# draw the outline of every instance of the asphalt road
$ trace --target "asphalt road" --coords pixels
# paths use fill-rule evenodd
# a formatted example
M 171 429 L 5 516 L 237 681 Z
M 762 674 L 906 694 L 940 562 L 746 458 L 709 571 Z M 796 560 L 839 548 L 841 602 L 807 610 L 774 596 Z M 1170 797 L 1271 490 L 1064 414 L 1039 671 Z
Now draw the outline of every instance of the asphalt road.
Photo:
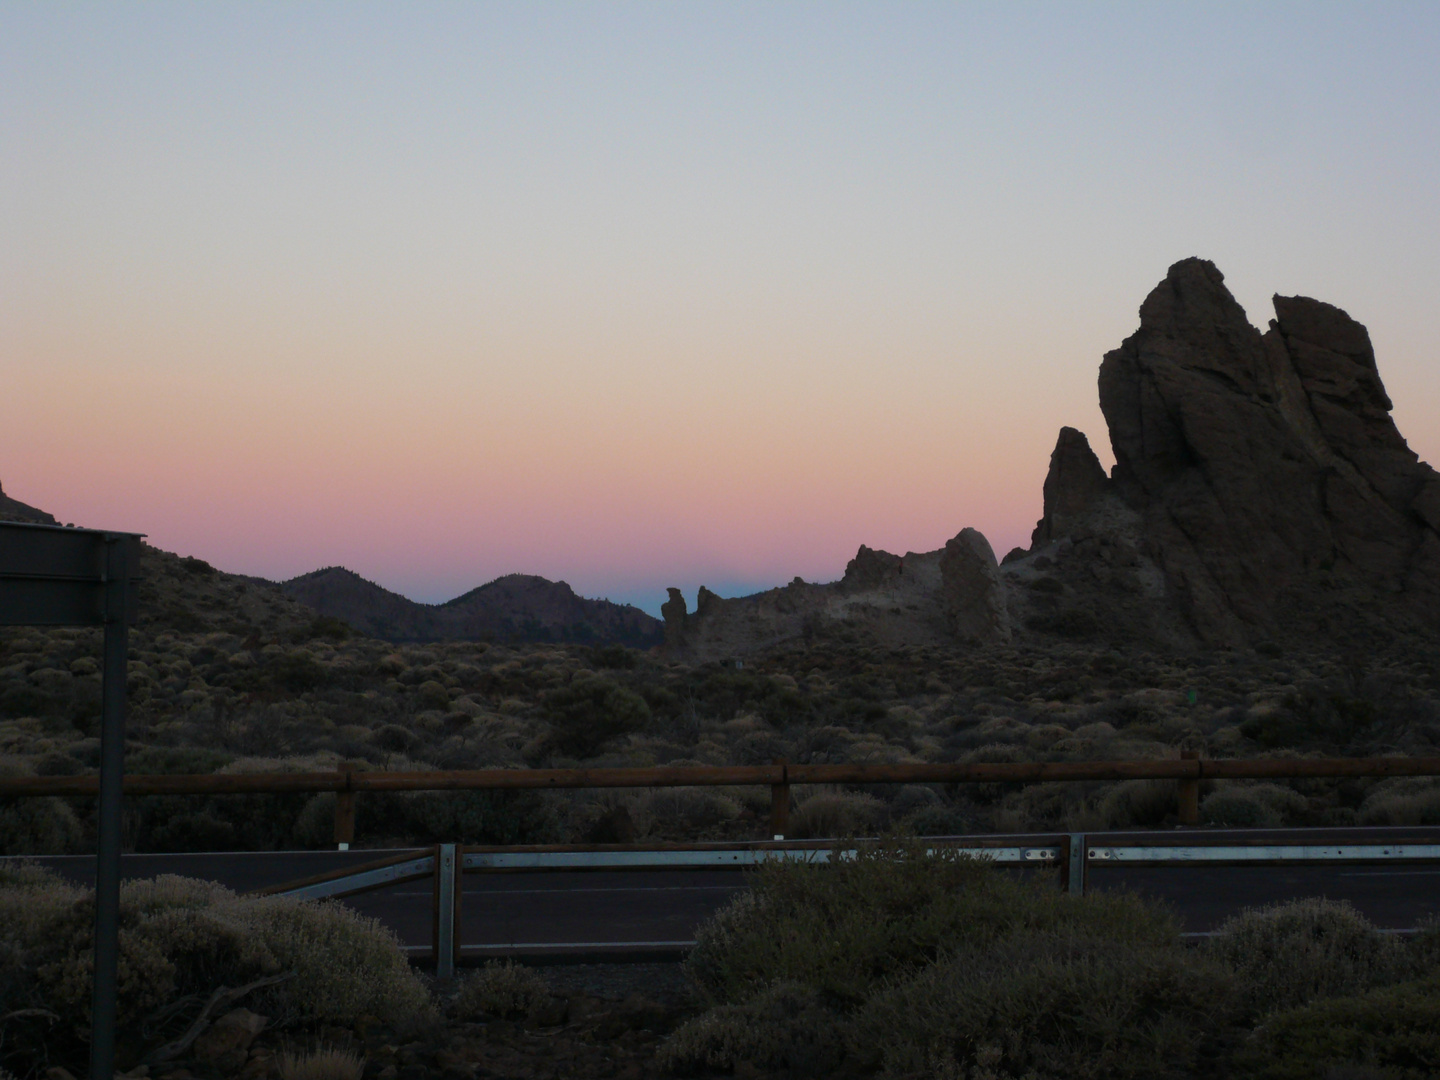
M 460 912 L 464 957 L 514 954 L 559 959 L 677 955 L 693 940 L 697 925 L 746 887 L 743 871 L 732 869 L 664 869 L 656 870 L 535 871 L 466 873 Z M 1207 932 L 1240 909 L 1313 895 L 1348 900 L 1382 929 L 1410 929 L 1426 917 L 1440 915 L 1440 863 L 1364 863 L 1232 865 L 1102 865 L 1091 862 L 1086 886 L 1090 891 L 1126 888 L 1171 905 L 1189 932 Z M 374 860 L 392 852 L 366 851 L 124 856 L 121 871 L 129 879 L 172 873 L 215 880 L 243 892 Z M 400 883 L 343 901 L 392 928 L 405 945 L 420 952 L 429 948 L 432 912 L 430 881 Z M 38 859 L 77 883 L 93 881 L 93 859 L 77 856 Z M 1328 842 L 1341 834 L 1271 833 L 1276 840 Z M 1436 843 L 1440 830 L 1409 830 L 1411 841 Z M 1201 834 L 1164 834 L 1164 842 L 1190 842 Z

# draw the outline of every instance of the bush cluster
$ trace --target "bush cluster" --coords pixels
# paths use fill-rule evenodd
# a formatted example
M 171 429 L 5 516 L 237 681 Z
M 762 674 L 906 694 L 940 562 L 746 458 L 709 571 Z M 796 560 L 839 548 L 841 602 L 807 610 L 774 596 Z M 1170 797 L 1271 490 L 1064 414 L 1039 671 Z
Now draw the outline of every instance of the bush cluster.
M 862 848 L 853 859 L 776 861 L 756 870 L 753 887 L 703 926 L 686 968 L 709 1007 L 662 1044 L 659 1060 L 676 1075 L 783 1070 L 793 1077 L 838 1075 L 982 1080 L 1193 1076 L 1196 1069 L 1259 1078 L 1322 1077 L 1329 1069 L 1354 1067 L 1353 1075 L 1391 1079 L 1438 1075 L 1440 1059 L 1440 923 L 1407 946 L 1381 933 L 1345 904 L 1312 899 L 1244 913 L 1223 925 L 1207 946 L 1186 948 L 1170 915 L 1124 893 L 1066 896 L 1045 878 L 1020 878 L 983 861 L 894 841 Z
M 122 885 L 118 1005 L 118 1061 L 126 1069 L 187 1028 L 214 990 L 260 983 L 243 1004 L 279 1023 L 353 1022 L 364 1013 L 400 1017 L 419 1011 L 429 999 L 389 930 L 337 903 L 311 904 L 283 898 L 239 896 L 213 883 L 166 876 Z M 94 893 L 73 887 L 31 864 L 0 867 L 0 1015 L 13 1016 L 5 1028 L 4 1063 L 23 1073 L 40 1060 L 80 1068 L 88 1028 L 92 989 Z
M 1368 658 L 1240 651 L 1183 657 L 1059 640 L 1018 649 L 889 648 L 826 638 L 729 663 L 680 663 L 623 646 L 443 642 L 401 645 L 355 636 L 297 610 L 269 625 L 184 627 L 151 621 L 134 632 L 129 677 L 129 771 L 208 772 L 263 760 L 268 767 L 392 769 L 763 764 L 779 757 L 798 764 L 1075 760 L 1170 757 L 1183 745 L 1216 757 L 1268 754 L 1436 753 L 1440 742 L 1440 671 L 1430 656 L 1397 643 L 1390 654 Z M 931 801 L 902 803 L 894 788 L 809 793 L 797 787 L 793 831 L 813 836 L 892 829 L 915 833 L 1164 827 L 1176 822 L 1173 785 L 1138 782 L 1055 785 L 977 784 L 930 788 Z M 0 630 L 0 770 L 47 776 L 93 773 L 98 765 L 98 636 L 88 631 Z M 1232 826 L 1423 824 L 1440 821 L 1440 783 L 1411 777 L 1380 780 L 1207 785 L 1202 813 L 1209 823 Z M 127 823 L 127 841 L 140 850 L 283 847 L 329 841 L 315 806 L 305 831 L 294 828 L 307 799 L 136 800 Z M 0 851 L 13 854 L 78 850 L 93 842 L 92 800 L 0 804 Z M 529 807 L 496 808 L 474 837 L 585 840 L 594 824 L 593 795 L 566 792 Z M 736 799 L 729 814 L 696 814 L 682 835 L 676 822 L 646 813 L 639 792 L 624 796 L 639 839 L 727 840 L 760 836 L 764 812 Z M 436 809 L 362 798 L 360 836 L 367 843 L 422 843 L 452 824 Z M 454 812 L 473 823 L 474 808 Z

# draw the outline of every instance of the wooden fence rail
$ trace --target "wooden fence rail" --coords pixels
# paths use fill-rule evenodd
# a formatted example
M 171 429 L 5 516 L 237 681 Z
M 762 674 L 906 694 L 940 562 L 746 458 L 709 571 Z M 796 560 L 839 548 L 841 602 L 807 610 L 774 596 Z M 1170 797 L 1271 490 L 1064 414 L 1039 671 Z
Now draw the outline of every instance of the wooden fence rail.
M 755 766 L 535 769 L 399 772 L 345 770 L 328 772 L 176 775 L 126 775 L 122 782 L 125 795 L 271 794 L 337 792 L 335 840 L 344 846 L 353 841 L 355 797 L 363 792 L 730 786 L 769 786 L 772 790 L 771 832 L 779 839 L 787 830 L 791 784 L 886 784 L 1113 781 L 1139 779 L 1176 781 L 1178 817 L 1182 824 L 1198 824 L 1198 785 L 1203 780 L 1440 776 L 1440 758 L 1390 757 L 1311 759 L 1203 759 L 1188 751 L 1181 758 L 1140 761 L 804 765 L 781 762 Z M 0 777 L 0 797 L 35 796 L 96 796 L 100 778 L 92 776 Z

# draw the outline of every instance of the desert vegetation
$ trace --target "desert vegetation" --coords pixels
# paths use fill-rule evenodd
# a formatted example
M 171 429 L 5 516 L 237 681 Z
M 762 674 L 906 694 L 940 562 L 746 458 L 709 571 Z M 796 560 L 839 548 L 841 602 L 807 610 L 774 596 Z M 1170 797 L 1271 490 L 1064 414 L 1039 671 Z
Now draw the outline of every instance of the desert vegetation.
M 1233 649 L 1177 656 L 1080 642 L 964 650 L 921 647 L 884 649 L 839 637 L 738 661 L 684 664 L 630 648 L 459 643 L 401 646 L 351 635 L 333 619 L 271 623 L 268 634 L 143 628 L 133 634 L 126 769 L 135 773 L 194 773 L 353 768 L 402 770 L 589 765 L 723 764 L 1071 760 L 1172 757 L 1185 747 L 1211 756 L 1433 754 L 1440 743 L 1437 667 L 1430 651 L 1399 647 L 1365 656 Z M 357 840 L 363 845 L 449 840 L 500 843 L 625 839 L 720 839 L 760 836 L 768 791 L 714 790 L 367 795 L 359 798 Z M 1163 826 L 1174 821 L 1173 785 L 1137 781 L 1119 784 L 915 786 L 849 790 L 796 788 L 792 831 L 801 836 Z M 0 633 L 0 769 L 11 776 L 94 773 L 98 765 L 99 637 L 90 631 L 11 630 Z M 261 849 L 320 846 L 330 842 L 333 795 L 150 797 L 128 800 L 125 841 L 134 850 Z M 1425 779 L 1208 784 L 1200 808 L 1205 823 L 1231 826 L 1440 823 L 1440 785 Z M 11 800 L 0 807 L 0 850 L 7 854 L 74 852 L 93 843 L 90 800 Z
M 660 1046 L 659 1061 L 674 1074 L 970 1078 L 1183 1077 L 1207 1075 L 1266 1078 L 1337 1076 L 1392 1078 L 1432 1076 L 1440 1066 L 1435 1020 L 1440 1006 L 1439 927 L 1428 927 L 1409 943 L 1381 934 L 1345 904 L 1311 900 L 1245 913 L 1229 920 L 1207 944 L 1187 948 L 1168 914 L 1127 895 L 1064 896 L 1044 878 L 1020 879 L 982 862 L 901 842 L 862 849 L 855 860 L 832 864 L 772 863 L 757 871 L 753 889 L 711 920 L 686 965 L 706 1006 Z
M 413 972 L 389 932 L 337 905 L 238 896 L 212 884 L 171 877 L 128 883 L 122 896 L 120 1065 L 128 1076 L 175 1080 L 389 1080 L 430 1075 L 531 1077 L 982 1078 L 1240 1077 L 1267 1080 L 1322 1076 L 1396 1080 L 1434 1076 L 1440 1068 L 1440 924 L 1408 940 L 1382 934 L 1346 904 L 1310 899 L 1238 914 L 1203 944 L 1186 944 L 1169 912 L 1127 894 L 1064 894 L 1047 871 L 1024 875 L 896 837 L 861 847 L 853 860 L 769 863 L 753 874 L 752 889 L 708 921 L 683 969 L 689 986 L 666 994 L 650 970 L 619 976 L 631 985 L 598 993 L 562 968 L 529 968 L 495 960 L 441 985 Z M 12 864 L 0 873 L 0 1068 L 19 1078 L 84 1075 L 92 898 L 34 865 Z

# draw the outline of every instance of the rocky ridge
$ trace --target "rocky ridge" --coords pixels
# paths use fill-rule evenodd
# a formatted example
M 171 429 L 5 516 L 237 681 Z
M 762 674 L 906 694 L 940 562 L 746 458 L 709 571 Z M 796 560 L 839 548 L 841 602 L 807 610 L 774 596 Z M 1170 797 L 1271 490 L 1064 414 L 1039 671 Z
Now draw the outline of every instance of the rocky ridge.
M 1172 647 L 1255 645 L 1269 640 L 1315 638 L 1358 645 L 1436 629 L 1440 578 L 1440 475 L 1411 451 L 1394 424 L 1367 330 L 1337 307 L 1305 297 L 1274 297 L 1276 317 L 1263 334 L 1251 324 L 1212 263 L 1194 258 L 1175 263 L 1140 307 L 1140 328 L 1101 362 L 1098 391 L 1117 465 L 1108 476 L 1081 431 L 1062 427 L 1044 484 L 1044 511 L 1028 549 L 1015 549 L 998 567 L 983 535 L 966 528 L 939 551 L 899 556 L 862 547 L 840 581 L 824 585 L 800 583 L 729 601 L 703 590 L 692 614 L 676 589 L 665 607 L 667 649 L 676 656 L 710 658 L 737 655 L 800 636 L 863 634 L 885 644 L 997 643 L 1056 637 L 1141 642 Z
M 606 642 L 643 646 L 659 643 L 662 624 L 636 607 L 578 597 L 568 584 L 532 575 L 513 574 L 504 576 L 439 605 L 422 604 L 392 592 L 342 567 L 329 567 L 286 581 L 279 586 L 284 592 L 324 615 L 342 619 L 364 635 L 395 641 L 482 640 Z
M 6 495 L 0 485 L 0 521 L 16 521 L 55 525 L 59 523 L 53 516 L 45 512 Z

